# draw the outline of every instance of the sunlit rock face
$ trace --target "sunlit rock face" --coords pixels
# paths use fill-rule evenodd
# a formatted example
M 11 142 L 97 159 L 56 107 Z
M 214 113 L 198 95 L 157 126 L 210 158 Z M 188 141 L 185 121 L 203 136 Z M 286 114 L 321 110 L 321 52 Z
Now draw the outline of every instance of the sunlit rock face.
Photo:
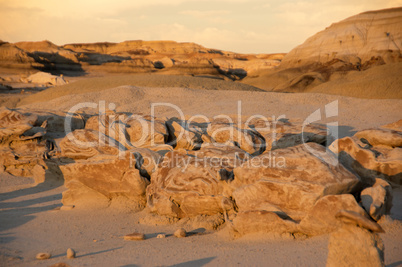
M 370 186 L 374 184 L 376 178 L 381 178 L 393 183 L 402 184 L 402 150 L 401 146 L 402 138 L 402 132 L 388 129 L 371 129 L 358 132 L 352 137 L 347 137 L 339 139 L 332 143 L 329 149 L 338 155 L 342 163 L 349 169 L 357 173 L 362 179 L 363 183 Z
M 394 8 L 385 10 L 371 11 L 362 13 L 333 24 L 325 29 L 309 38 L 302 44 L 290 51 L 283 59 L 281 66 L 283 68 L 297 67 L 305 65 L 320 63 L 324 64 L 334 60 L 340 60 L 344 63 L 355 65 L 359 63 L 362 67 L 366 64 L 374 64 L 369 61 L 377 61 L 377 64 L 390 63 L 400 61 L 400 49 L 397 44 L 401 42 L 402 38 L 402 32 L 399 30 L 402 26 L 402 8 Z

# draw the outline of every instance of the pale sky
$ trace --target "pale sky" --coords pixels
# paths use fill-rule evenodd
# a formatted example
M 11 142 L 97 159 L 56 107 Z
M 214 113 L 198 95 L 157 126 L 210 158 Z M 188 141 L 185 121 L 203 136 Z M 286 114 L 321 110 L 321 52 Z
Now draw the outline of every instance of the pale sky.
M 5 0 L 0 0 L 0 39 L 7 42 L 48 40 L 58 45 L 79 42 L 119 42 L 127 40 L 172 40 L 182 42 L 194 42 L 206 47 L 244 53 L 265 53 L 288 52 L 297 45 L 301 44 L 310 36 L 335 22 L 364 11 L 402 6 L 402 0 L 286 0 L 282 1 L 264 0 L 161 0 Z

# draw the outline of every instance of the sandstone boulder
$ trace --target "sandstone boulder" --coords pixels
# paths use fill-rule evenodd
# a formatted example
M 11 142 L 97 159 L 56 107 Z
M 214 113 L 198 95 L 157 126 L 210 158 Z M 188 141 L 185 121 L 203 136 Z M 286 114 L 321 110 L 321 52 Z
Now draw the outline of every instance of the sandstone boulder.
M 375 178 L 381 178 L 394 183 L 402 184 L 402 147 L 397 147 L 393 148 L 389 146 L 382 146 L 384 145 L 374 146 L 363 142 L 355 136 L 353 137 L 346 137 L 335 141 L 330 145 L 329 149 L 333 152 L 338 155 L 339 159 L 345 167 L 357 173 L 362 179 L 365 186 L 372 186 L 375 182 Z
M 255 209 L 259 206 L 263 206 L 267 203 L 273 205 L 292 217 L 299 218 L 305 215 L 315 204 L 318 199 L 327 195 L 341 194 L 353 192 L 359 181 L 357 177 L 346 169 L 341 164 L 337 164 L 336 158 L 332 155 L 326 152 L 326 148 L 315 143 L 308 143 L 309 148 L 303 145 L 266 152 L 259 156 L 253 158 L 234 169 L 234 174 L 235 178 L 231 185 L 236 189 L 233 193 L 233 197 L 240 210 L 246 210 Z
M 361 193 L 361 201 L 362 205 L 367 212 L 374 220 L 378 221 L 382 216 L 386 214 L 390 214 L 390 211 L 392 207 L 392 200 L 393 198 L 392 187 L 384 180 L 377 178 L 373 186 L 365 189 Z
M 384 266 L 384 245 L 379 235 L 375 233 L 371 233 L 369 230 L 351 225 L 345 225 L 339 230 L 331 234 L 330 236 L 328 248 L 328 256 L 326 265 L 327 267 L 350 266 L 359 266 L 363 267 L 370 266 Z
M 257 155 L 262 153 L 265 149 L 265 142 L 262 136 L 257 132 L 250 129 L 244 129 L 232 123 L 221 121 L 223 120 L 213 120 L 207 129 L 207 133 L 213 141 L 213 142 L 234 145 L 249 153 Z
M 31 75 L 27 78 L 27 82 L 31 83 L 42 84 L 47 84 L 51 85 L 56 86 L 64 85 L 68 83 L 64 78 L 65 77 L 50 74 L 48 73 L 42 72 L 38 72 L 36 73 Z
M 305 217 L 301 221 L 299 227 L 300 231 L 308 235 L 318 235 L 332 232 L 340 228 L 343 224 L 340 220 L 335 217 L 337 213 L 342 210 L 348 210 L 356 212 L 363 216 L 367 216 L 366 213 L 359 205 L 351 194 L 343 194 L 339 195 L 328 195 L 323 197 L 319 199 Z
M 124 122 L 126 126 L 126 130 L 129 140 L 133 146 L 138 147 L 146 147 L 155 145 L 160 144 L 165 144 L 168 137 L 168 131 L 165 124 L 165 121 L 161 119 L 148 116 L 134 115 L 130 115 Z
M 392 147 L 402 147 L 402 132 L 393 130 L 383 129 L 367 129 L 369 130 L 364 130 L 357 132 L 354 136 L 363 142 L 366 143 L 370 144 L 371 146 L 375 146 L 382 145 Z
M 16 110 L 12 110 L 5 107 L 0 107 L 0 145 L 8 145 L 11 141 L 15 139 L 19 139 L 20 135 L 21 135 L 28 130 L 31 129 L 36 122 L 38 118 L 35 114 L 24 114 Z
M 70 133 L 65 136 L 60 143 L 60 148 L 63 156 L 74 159 L 86 159 L 102 154 L 117 155 L 123 151 L 126 150 L 124 146 L 119 143 L 115 140 L 109 137 L 104 134 L 94 130 L 80 129 Z
M 219 173 L 220 167 L 214 167 L 209 158 L 200 158 L 178 152 L 169 152 L 165 156 L 157 172 L 152 175 L 150 184 L 147 189 L 147 204 L 151 211 L 162 215 L 181 218 L 184 217 L 193 217 L 201 214 L 210 215 L 233 209 L 233 204 L 230 199 L 230 186 L 227 181 L 221 179 Z
M 280 120 L 276 121 L 268 120 L 256 119 L 250 121 L 247 126 L 252 129 L 259 132 L 264 137 L 266 146 L 266 150 L 272 150 L 294 146 L 304 143 L 313 142 L 320 144 L 324 144 L 328 138 L 328 129 L 324 126 L 317 124 L 308 124 L 303 127 L 303 123 L 299 121 Z
M 241 235 L 252 233 L 260 232 L 265 233 L 269 233 L 269 232 L 282 234 L 285 233 L 293 233 L 297 232 L 297 223 L 291 220 L 287 220 L 282 218 L 276 213 L 263 210 L 262 211 L 254 210 L 248 211 L 242 211 L 238 213 L 236 217 L 233 221 L 233 229 Z
M 188 150 L 195 150 L 200 148 L 203 142 L 202 136 L 203 132 L 201 128 L 192 125 L 187 123 L 186 121 L 182 121 L 174 119 L 169 119 L 166 123 L 169 133 L 170 138 L 169 143 L 177 149 L 181 148 Z
M 75 204 L 76 202 L 86 198 L 97 198 L 111 200 L 116 197 L 125 197 L 138 203 L 139 207 L 144 207 L 146 202 L 145 195 L 145 191 L 150 181 L 145 176 L 150 177 L 152 171 L 156 169 L 160 159 L 160 155 L 152 151 L 144 149 L 139 150 L 135 149 L 123 153 L 125 154 L 118 156 L 108 155 L 99 155 L 86 160 L 77 160 L 73 163 L 62 165 L 60 167 L 65 180 L 65 186 L 69 189 L 63 195 L 63 204 Z

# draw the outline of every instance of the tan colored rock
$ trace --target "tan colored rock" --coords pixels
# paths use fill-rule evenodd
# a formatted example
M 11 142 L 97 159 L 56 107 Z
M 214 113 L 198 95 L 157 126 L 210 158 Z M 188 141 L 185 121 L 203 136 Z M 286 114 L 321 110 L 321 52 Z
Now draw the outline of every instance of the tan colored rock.
M 32 128 L 38 118 L 35 114 L 24 114 L 20 112 L 6 108 L 7 107 L 0 107 L 0 145 L 8 145 L 12 140 L 19 139 L 20 135 Z
M 326 265 L 327 267 L 350 266 L 359 266 L 363 267 L 370 266 L 375 267 L 380 266 L 384 266 L 384 245 L 379 235 L 368 230 L 352 225 L 344 225 L 340 230 L 333 232 L 330 236 L 328 248 L 328 256 Z
M 399 184 L 402 184 L 402 148 L 398 147 L 392 148 L 388 146 L 375 146 L 373 147 L 368 144 L 363 143 L 356 137 L 344 137 L 346 138 L 339 139 L 333 142 L 328 148 L 338 156 L 343 165 L 357 173 L 362 179 L 363 183 L 367 186 L 372 186 L 375 182 L 375 178 L 381 178 L 388 181 Z
M 216 143 L 213 144 L 209 143 L 204 143 L 200 150 L 192 151 L 188 151 L 188 154 L 193 155 L 199 158 L 211 158 L 211 164 L 216 167 L 220 167 L 229 170 L 231 170 L 236 167 L 241 165 L 245 161 L 250 159 L 251 155 L 243 150 L 235 146 L 230 146 L 222 144 Z
M 166 235 L 164 234 L 158 234 L 157 237 L 159 239 L 166 238 Z
M 126 131 L 130 142 L 133 146 L 138 147 L 145 147 L 152 146 L 160 144 L 164 144 L 168 137 L 168 131 L 165 124 L 164 120 L 156 118 L 150 116 L 131 115 L 124 122 L 126 126 Z
M 347 224 L 357 225 L 358 226 L 369 230 L 373 232 L 380 232 L 380 233 L 384 232 L 384 231 L 380 225 L 367 217 L 360 214 L 356 212 L 348 210 L 339 210 L 335 216 L 337 218 L 341 221 Z
M 320 144 L 324 144 L 327 140 L 328 136 L 327 127 L 316 124 L 308 124 L 303 127 L 303 123 L 298 121 L 268 121 L 260 119 L 249 121 L 248 126 L 253 129 L 257 131 L 264 137 L 266 145 L 266 150 L 273 150 L 277 149 L 290 147 L 309 142 L 314 142 Z
M 134 201 L 143 206 L 145 205 L 145 191 L 150 181 L 142 175 L 150 177 L 151 173 L 147 173 L 147 170 L 152 170 L 156 168 L 158 162 L 153 162 L 153 158 L 148 158 L 144 152 L 147 149 L 135 150 L 125 152 L 124 156 L 100 155 L 87 160 L 77 160 L 73 163 L 60 166 L 62 172 L 65 180 L 65 185 L 69 190 L 63 193 L 63 204 L 74 204 L 81 199 L 85 201 L 86 197 L 93 197 L 103 199 L 110 200 L 118 196 L 123 196 Z M 161 158 L 158 153 L 148 150 L 147 153 L 157 159 Z
M 326 151 L 325 147 L 314 143 L 308 143 L 308 148 L 302 144 L 294 147 L 266 152 L 242 164 L 241 166 L 234 169 L 234 174 L 235 178 L 231 185 L 236 189 L 233 193 L 233 197 L 240 210 L 250 210 L 267 203 L 271 204 L 283 211 L 287 214 L 299 217 L 309 211 L 315 204 L 318 199 L 326 195 L 341 194 L 352 192 L 360 180 L 340 164 L 336 164 L 337 162 L 334 156 Z
M 76 257 L 76 253 L 72 248 L 68 248 L 67 251 L 66 255 L 68 259 L 72 259 Z
M 179 229 L 174 232 L 174 236 L 179 237 L 177 238 L 182 238 L 187 236 L 187 233 L 185 229 L 181 228 Z
M 83 129 L 81 130 L 76 130 L 68 134 L 64 137 L 60 143 L 60 148 L 63 156 L 75 159 L 87 159 L 101 154 L 116 155 L 127 149 L 115 140 L 99 132 L 94 130 Z
M 364 189 L 361 193 L 361 201 L 362 205 L 367 212 L 373 219 L 377 221 L 384 215 L 389 214 L 392 207 L 392 201 L 393 197 L 392 188 L 389 183 L 382 179 L 377 178 L 375 184 L 371 187 Z
M 397 131 L 393 130 L 383 129 L 367 129 L 369 130 L 364 130 L 357 132 L 354 136 L 362 141 L 364 140 L 364 143 L 368 143 L 373 146 L 384 145 L 392 147 L 402 147 L 402 132 Z
M 131 240 L 138 241 L 145 240 L 145 235 L 141 233 L 130 233 L 132 234 L 128 234 L 124 236 L 124 240 Z
M 294 221 L 290 220 L 285 220 L 280 217 L 276 213 L 262 210 L 260 211 L 251 210 L 249 211 L 242 211 L 238 213 L 236 217 L 233 221 L 233 229 L 241 235 L 260 232 L 265 233 L 290 233 L 297 232 L 297 225 Z
M 152 175 L 151 179 L 151 183 L 147 188 L 147 205 L 151 211 L 162 215 L 179 218 L 196 216 L 201 214 L 210 215 L 223 212 L 223 209 L 229 210 L 233 208 L 233 204 L 229 198 L 231 194 L 231 188 L 227 181 L 221 179 L 219 173 L 221 168 L 213 165 L 210 158 L 200 158 L 174 151 L 166 154 L 157 172 Z
M 51 254 L 49 253 L 39 253 L 36 255 L 36 259 L 39 260 L 43 260 L 51 258 Z
M 363 216 L 367 216 L 366 213 L 359 205 L 351 194 L 343 194 L 341 195 L 328 195 L 323 197 L 319 199 L 305 217 L 301 221 L 299 225 L 300 232 L 304 233 L 308 235 L 317 235 L 329 233 L 341 228 L 343 224 L 340 220 L 335 217 L 337 213 L 342 210 L 348 210 L 356 212 Z
M 225 122 L 221 120 L 215 120 L 207 127 L 207 132 L 214 142 L 226 144 L 230 144 L 238 147 L 250 154 L 261 154 L 265 149 L 265 143 L 262 136 L 258 132 L 248 129 L 243 129 L 238 127 L 232 123 Z
M 386 125 L 381 126 L 381 128 L 384 128 L 393 130 L 397 131 L 402 132 L 402 119 L 399 119 L 401 120 L 391 123 L 390 123 Z
M 128 135 L 126 131 L 126 126 L 124 122 L 128 117 L 125 113 L 106 112 L 108 113 L 97 116 L 93 116 L 88 119 L 85 125 L 85 129 L 93 130 L 100 132 L 105 135 L 122 144 L 127 148 L 132 148 Z
M 203 142 L 202 135 L 202 130 L 195 127 L 191 125 L 188 125 L 186 121 L 182 121 L 170 119 L 166 123 L 169 133 L 169 137 L 172 139 L 168 142 L 177 149 L 195 150 L 200 148 Z
M 67 81 L 62 76 L 52 75 L 48 73 L 42 72 L 37 72 L 37 73 L 30 75 L 27 79 L 28 82 L 30 83 L 45 84 L 49 84 L 54 86 L 58 86 L 67 84 Z

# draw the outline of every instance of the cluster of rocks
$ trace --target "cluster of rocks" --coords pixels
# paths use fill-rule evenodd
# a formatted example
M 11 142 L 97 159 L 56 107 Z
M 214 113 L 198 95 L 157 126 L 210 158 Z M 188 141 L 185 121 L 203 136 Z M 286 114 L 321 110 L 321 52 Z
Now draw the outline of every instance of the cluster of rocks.
M 354 136 L 335 140 L 328 149 L 323 145 L 329 138 L 326 127 L 312 123 L 304 128 L 301 123 L 287 120 L 272 121 L 260 119 L 231 121 L 220 118 L 201 121 L 194 121 L 109 112 L 88 118 L 77 115 L 71 117 L 71 132 L 63 137 L 65 118 L 69 114 L 2 109 L 0 113 L 1 160 L 2 170 L 17 176 L 34 176 L 37 182 L 42 182 L 48 177 L 54 176 L 62 178 L 68 190 L 63 192 L 63 205 L 79 205 L 88 201 L 109 202 L 119 198 L 128 199 L 137 210 L 145 208 L 151 213 L 176 219 L 221 214 L 237 234 L 246 234 L 252 232 L 272 232 L 302 234 L 310 236 L 332 232 L 344 225 L 336 216 L 339 212 L 346 211 L 358 214 L 351 219 L 360 225 L 366 225 L 365 221 L 374 222 L 390 212 L 392 201 L 392 184 L 401 184 L 402 140 L 401 121 L 383 128 L 357 132 Z

